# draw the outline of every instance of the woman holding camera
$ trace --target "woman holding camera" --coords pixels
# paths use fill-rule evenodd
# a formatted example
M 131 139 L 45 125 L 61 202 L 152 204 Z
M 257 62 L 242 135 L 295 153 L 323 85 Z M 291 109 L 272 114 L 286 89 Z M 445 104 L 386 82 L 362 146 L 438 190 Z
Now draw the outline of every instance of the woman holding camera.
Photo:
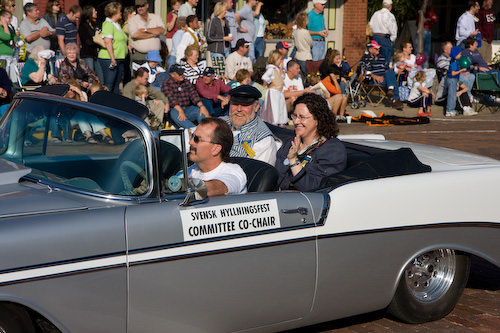
M 55 77 L 47 72 L 47 63 L 52 56 L 53 56 L 54 52 L 49 50 L 45 50 L 43 46 L 37 46 L 31 51 L 30 58 L 26 61 L 22 71 L 21 82 L 24 85 L 36 85 L 55 84 L 57 81 Z
M 59 81 L 62 83 L 66 83 L 70 80 L 74 79 L 83 90 L 88 90 L 90 84 L 94 83 L 99 82 L 97 75 L 88 67 L 85 61 L 79 58 L 79 50 L 78 46 L 74 43 L 67 43 L 65 50 L 65 58 L 61 64 L 58 75 Z
M 124 68 L 125 59 L 128 52 L 127 44 L 128 40 L 127 36 L 123 31 L 118 22 L 122 16 L 121 11 L 122 7 L 119 2 L 111 2 L 106 5 L 104 11 L 107 18 L 106 19 L 102 26 L 102 33 L 106 47 L 100 50 L 98 56 L 98 62 L 100 63 L 103 73 L 104 84 L 111 92 L 119 94 L 119 86 Z

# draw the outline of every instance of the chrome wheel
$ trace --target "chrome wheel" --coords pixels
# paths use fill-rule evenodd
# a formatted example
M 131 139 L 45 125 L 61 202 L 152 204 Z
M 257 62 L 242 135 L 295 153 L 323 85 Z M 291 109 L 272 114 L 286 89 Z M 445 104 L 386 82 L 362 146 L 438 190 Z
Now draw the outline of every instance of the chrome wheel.
M 442 297 L 450 288 L 454 280 L 456 269 L 456 263 L 455 252 L 450 249 L 441 249 L 428 252 L 417 257 L 405 268 L 405 280 L 409 290 L 418 301 L 425 302 L 432 302 Z
M 411 323 L 421 323 L 441 319 L 452 311 L 464 289 L 469 275 L 470 259 L 466 254 L 456 252 L 452 249 L 441 248 L 424 253 L 413 259 L 405 268 L 399 282 L 398 287 L 387 310 L 389 314 L 404 322 Z

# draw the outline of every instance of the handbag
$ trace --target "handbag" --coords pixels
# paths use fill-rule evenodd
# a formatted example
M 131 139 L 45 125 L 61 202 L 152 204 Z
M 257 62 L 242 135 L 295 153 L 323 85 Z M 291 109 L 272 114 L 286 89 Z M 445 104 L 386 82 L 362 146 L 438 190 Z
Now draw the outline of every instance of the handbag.
M 94 35 L 93 38 L 93 42 L 98 45 L 102 48 L 105 48 L 105 45 L 102 33 L 100 30 L 96 30 Z
M 401 85 L 401 86 L 398 87 L 399 91 L 399 96 L 401 101 L 408 101 L 408 100 L 410 93 L 410 89 L 406 86 Z

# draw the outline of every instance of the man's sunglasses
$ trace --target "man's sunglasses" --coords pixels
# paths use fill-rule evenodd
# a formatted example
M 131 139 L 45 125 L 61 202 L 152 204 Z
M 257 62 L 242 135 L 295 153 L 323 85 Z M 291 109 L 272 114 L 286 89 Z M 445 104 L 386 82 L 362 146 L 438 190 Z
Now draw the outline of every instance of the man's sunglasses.
M 146 4 L 142 4 L 144 5 L 137 5 L 134 7 L 138 8 L 141 8 L 146 6 Z
M 191 137 L 193 141 L 197 144 L 200 142 L 206 142 L 214 144 L 218 144 L 217 143 L 210 140 L 204 140 L 202 139 L 198 136 L 194 134 L 192 134 Z

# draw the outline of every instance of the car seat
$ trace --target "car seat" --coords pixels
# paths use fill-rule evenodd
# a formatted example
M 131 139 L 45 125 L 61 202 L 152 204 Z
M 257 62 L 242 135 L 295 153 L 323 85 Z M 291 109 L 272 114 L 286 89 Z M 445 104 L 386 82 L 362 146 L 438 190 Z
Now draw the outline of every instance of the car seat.
M 277 189 L 278 172 L 273 166 L 265 162 L 253 159 L 242 157 L 234 157 L 231 162 L 238 164 L 242 168 L 245 173 L 247 177 L 247 192 L 262 192 L 273 191 Z

